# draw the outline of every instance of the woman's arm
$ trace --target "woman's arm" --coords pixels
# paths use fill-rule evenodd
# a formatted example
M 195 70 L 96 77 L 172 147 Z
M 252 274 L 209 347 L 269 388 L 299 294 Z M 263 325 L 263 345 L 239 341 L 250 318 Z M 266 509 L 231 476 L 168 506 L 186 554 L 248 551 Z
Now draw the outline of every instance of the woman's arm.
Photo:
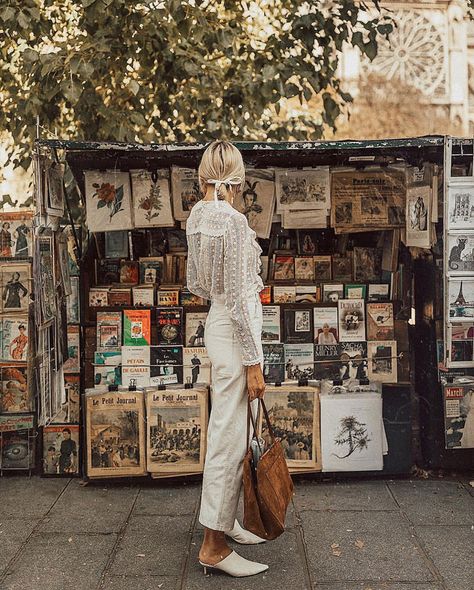
M 197 238 L 188 236 L 188 253 L 186 267 L 186 285 L 189 291 L 195 295 L 196 295 L 208 300 L 209 294 L 202 289 L 198 284 L 197 267 L 195 261 L 195 257 L 194 248 L 191 244 L 191 239 L 197 239 Z

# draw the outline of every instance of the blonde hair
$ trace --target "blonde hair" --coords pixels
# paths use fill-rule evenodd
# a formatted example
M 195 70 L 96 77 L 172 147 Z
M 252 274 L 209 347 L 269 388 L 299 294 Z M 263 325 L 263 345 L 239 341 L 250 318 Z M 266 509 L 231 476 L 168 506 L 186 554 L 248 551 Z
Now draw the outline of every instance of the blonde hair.
M 218 140 L 211 143 L 204 152 L 198 170 L 199 183 L 202 193 L 205 194 L 207 189 L 208 184 L 216 184 L 216 181 L 224 181 L 223 184 L 217 186 L 217 194 L 219 199 L 224 200 L 229 193 L 230 187 L 236 187 L 238 191 L 243 189 L 245 181 L 245 169 L 241 153 L 233 144 L 227 141 Z

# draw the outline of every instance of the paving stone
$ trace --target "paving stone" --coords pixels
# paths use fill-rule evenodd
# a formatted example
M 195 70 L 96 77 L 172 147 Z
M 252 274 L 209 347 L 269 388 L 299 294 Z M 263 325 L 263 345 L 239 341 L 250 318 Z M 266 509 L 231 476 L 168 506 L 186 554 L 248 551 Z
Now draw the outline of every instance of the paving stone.
M 2 514 L 0 522 L 0 574 L 4 570 L 10 561 L 14 556 L 31 533 L 39 520 L 30 518 L 25 519 L 13 518 L 4 518 Z
M 336 512 L 306 511 L 302 513 L 304 535 L 307 546 L 309 566 L 314 582 L 322 583 L 342 581 L 400 581 L 424 582 L 433 580 L 433 576 L 426 564 L 422 552 L 416 547 L 411 533 L 401 516 L 393 512 Z M 361 541 L 363 545 L 360 549 L 355 543 Z M 332 544 L 338 544 L 338 547 L 331 548 Z M 334 555 L 340 550 L 340 556 Z
M 314 584 L 314 590 L 444 590 L 441 585 L 430 583 L 426 584 L 414 583 L 403 583 L 377 582 L 368 581 L 364 582 L 356 583 L 339 582 L 327 584 Z
M 32 535 L 19 558 L 15 562 L 0 586 L 4 590 L 35 590 L 41 588 L 47 590 L 90 590 L 97 587 L 103 570 L 116 540 L 116 535 L 112 534 L 108 535 L 67 535 L 59 533 L 44 533 Z
M 125 576 L 107 575 L 104 580 L 103 586 L 101 586 L 101 590 L 179 590 L 181 578 L 164 576 Z
M 1 479 L 0 492 L 0 497 L 1 517 L 9 516 L 16 517 L 40 517 L 44 515 L 54 503 L 59 495 L 68 484 L 69 479 L 58 478 L 20 477 L 5 477 Z
M 304 510 L 369 510 L 399 510 L 383 481 L 361 481 L 346 483 L 335 483 L 305 482 L 295 486 L 295 504 L 298 512 Z
M 118 550 L 110 569 L 112 573 L 119 575 L 138 575 L 175 576 L 181 574 L 189 538 L 189 533 L 192 522 L 192 516 L 171 516 L 161 515 L 157 516 L 139 515 L 133 515 L 130 520 L 123 537 L 120 542 Z
M 40 530 L 52 532 L 73 532 L 77 533 L 98 532 L 118 532 L 128 517 L 139 488 L 135 486 L 124 485 L 120 486 L 106 484 L 81 486 L 77 480 L 73 480 L 58 500 L 41 524 Z
M 416 527 L 416 531 L 422 542 L 426 551 L 443 578 L 447 590 L 473 590 L 474 586 L 474 529 L 469 526 L 447 526 L 443 527 L 430 525 Z
M 474 524 L 474 499 L 461 483 L 444 481 L 414 481 L 393 481 L 388 484 L 402 509 L 414 524 L 445 524 L 449 525 L 460 524 Z
M 188 567 L 188 576 L 182 590 L 220 590 L 224 588 L 228 590 L 269 590 L 286 589 L 304 590 L 309 588 L 304 575 L 304 565 L 303 558 L 299 551 L 296 533 L 292 531 L 287 531 L 276 540 L 253 546 L 247 546 L 231 543 L 232 548 L 246 558 L 270 565 L 268 571 L 253 577 L 241 578 L 234 578 L 218 572 L 204 575 L 202 567 L 198 562 L 198 554 L 202 539 L 202 531 L 194 533 Z
M 201 488 L 201 484 L 190 484 L 188 485 L 178 485 L 162 487 L 150 487 L 142 488 L 136 502 L 133 513 L 139 515 L 143 514 L 154 515 L 178 515 L 193 514 L 200 498 Z

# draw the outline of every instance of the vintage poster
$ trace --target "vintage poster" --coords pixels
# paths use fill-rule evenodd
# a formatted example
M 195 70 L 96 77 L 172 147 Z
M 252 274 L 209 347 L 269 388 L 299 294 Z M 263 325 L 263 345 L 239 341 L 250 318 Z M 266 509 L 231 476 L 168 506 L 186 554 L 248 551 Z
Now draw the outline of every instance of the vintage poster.
M 447 325 L 447 338 L 448 342 L 447 349 L 449 352 L 449 357 L 446 361 L 446 366 L 450 368 L 461 367 L 474 367 L 474 323 L 455 323 Z
M 195 346 L 200 347 L 204 346 L 204 333 L 207 316 L 207 312 L 187 312 L 185 316 L 185 342 L 186 346 Z
M 355 247 L 353 255 L 354 269 L 354 281 L 361 282 L 361 283 L 375 281 L 379 280 L 382 272 L 381 264 L 382 262 L 382 248 Z
M 285 344 L 284 345 L 285 371 L 285 380 L 290 381 L 296 380 L 296 381 L 313 378 L 314 369 L 314 357 L 313 344 Z
M 368 376 L 370 380 L 377 381 L 384 383 L 397 383 L 397 369 L 398 365 L 397 348 L 397 341 L 371 341 L 367 343 L 368 349 Z
M 0 413 L 9 413 L 28 412 L 33 410 L 33 401 L 31 392 L 28 386 L 27 375 L 27 368 L 25 365 L 11 366 L 0 366 Z
M 133 229 L 131 200 L 130 181 L 129 173 L 116 170 L 105 171 L 88 170 L 84 171 L 87 225 L 90 232 L 94 232 Z
M 474 278 L 471 277 L 467 278 L 460 280 L 461 279 L 450 278 L 448 281 L 448 296 L 449 316 L 453 321 L 460 322 L 473 322 L 474 318 Z
M 365 320 L 365 303 L 363 299 L 340 299 L 338 302 L 339 337 L 340 342 L 348 342 L 365 341 L 366 339 Z
M 27 312 L 30 301 L 31 285 L 31 264 L 27 263 L 9 263 L 7 264 L 0 264 L 0 285 L 2 296 L 1 311 L 4 313 Z
M 87 475 L 92 478 L 97 477 L 122 477 L 145 475 L 145 422 L 143 393 L 139 391 L 96 392 L 98 390 L 86 390 L 86 413 Z
M 285 343 L 308 343 L 313 342 L 313 335 L 312 308 L 307 308 L 305 309 L 283 309 L 284 315 L 284 339 Z
M 444 393 L 445 423 L 445 446 L 447 449 L 456 448 L 474 448 L 474 383 L 460 385 L 446 384 L 443 389 Z
M 314 268 L 313 257 L 295 257 L 295 280 L 298 281 L 314 281 Z
M 338 340 L 338 310 L 334 307 L 315 307 L 313 310 L 314 336 L 314 344 L 337 344 Z
M 125 387 L 133 386 L 140 387 L 146 387 L 150 385 L 151 369 L 151 346 L 122 346 L 121 350 L 122 360 L 122 385 Z
M 275 206 L 275 189 L 274 174 L 273 170 L 268 169 L 262 170 L 249 169 L 246 174 L 245 183 L 242 193 L 236 196 L 233 206 L 245 215 L 248 221 L 249 226 L 254 230 L 259 238 L 268 239 L 270 234 L 272 219 Z
M 32 256 L 32 225 L 33 211 L 16 212 L 0 212 L 0 257 L 24 259 Z
M 449 274 L 467 274 L 474 275 L 474 232 L 467 232 L 462 234 L 448 234 L 447 253 L 448 251 L 447 270 Z
M 293 387 L 286 385 L 276 387 L 268 386 L 265 392 L 265 403 L 275 437 L 280 438 L 284 453 L 289 469 L 298 470 L 321 470 L 321 465 L 319 421 L 319 397 L 317 388 L 305 386 Z M 262 412 L 260 412 L 260 431 L 266 447 L 270 446 L 271 439 L 267 424 Z
M 431 208 L 432 198 L 431 187 L 426 184 L 421 186 L 412 186 L 407 188 L 406 209 L 406 238 L 405 245 L 424 248 L 429 248 L 431 244 Z
M 322 472 L 349 471 L 360 471 L 379 470 L 383 469 L 383 439 L 382 398 L 379 393 L 361 393 L 354 394 L 320 395 Z
M 0 322 L 1 361 L 27 361 L 28 357 L 28 317 L 3 317 Z
M 278 305 L 264 305 L 262 308 L 263 323 L 262 321 L 262 342 L 269 343 L 271 342 L 276 343 L 280 342 L 281 338 L 280 323 L 280 315 L 281 307 Z
M 385 302 L 381 303 L 367 303 L 367 340 L 393 340 L 394 336 L 394 325 L 393 302 Z
M 319 209 L 320 210 L 328 210 L 330 206 L 329 168 L 327 165 L 310 169 L 277 169 L 275 172 L 275 178 L 277 205 L 276 209 L 279 214 L 283 211 Z
M 285 379 L 285 368 L 284 343 L 263 343 L 262 346 L 264 358 L 264 365 L 263 372 L 265 383 L 282 383 Z
M 191 208 L 200 198 L 200 191 L 197 170 L 188 168 L 183 168 L 172 165 L 171 174 L 171 182 L 173 205 L 174 218 L 179 221 L 185 221 L 189 215 Z
M 64 179 L 65 163 L 51 160 L 48 158 L 45 163 L 45 192 L 47 196 L 46 205 L 46 211 L 49 215 L 61 218 L 64 214 L 64 204 L 65 200 L 64 195 Z
M 146 392 L 147 412 L 147 470 L 152 473 L 164 475 L 190 473 L 199 473 L 203 471 L 206 447 L 208 387 L 195 387 L 191 389 L 171 389 L 163 390 L 151 389 Z
M 151 344 L 151 310 L 124 310 L 123 315 L 123 344 L 133 346 L 146 346 Z
M 102 312 L 98 311 L 97 314 L 97 351 L 120 350 L 122 342 L 122 316 L 121 312 L 112 312 L 106 311 Z
M 55 424 L 53 425 L 44 426 L 43 431 L 43 473 L 47 475 L 65 475 L 70 476 L 79 474 L 79 459 L 80 455 L 79 448 L 79 425 L 63 424 Z
M 405 171 L 387 168 L 382 170 L 349 171 L 333 172 L 331 176 L 331 226 L 336 228 L 336 233 L 342 233 L 354 231 L 369 231 L 375 229 L 385 229 L 391 227 L 404 227 L 405 223 L 406 185 Z
M 448 230 L 471 230 L 474 226 L 474 184 L 454 184 L 447 187 L 447 226 Z
M 94 387 L 98 387 L 104 385 L 122 385 L 122 355 L 121 351 L 106 350 L 102 352 L 98 351 L 94 352 Z M 131 366 L 128 372 L 129 384 L 131 378 L 132 368 Z
M 169 172 L 167 169 L 153 171 L 143 170 L 130 170 L 131 179 L 133 210 L 133 225 L 137 228 L 159 227 L 174 226 L 174 221 L 171 208 L 171 198 L 169 180 Z
M 69 373 L 80 373 L 80 325 L 67 325 L 67 346 L 68 358 L 64 361 L 63 368 L 64 372 Z
M 204 347 L 183 347 L 183 371 L 184 383 L 193 383 L 191 384 L 202 383 L 209 384 L 211 379 L 211 367 L 210 360 L 207 354 L 207 349 Z

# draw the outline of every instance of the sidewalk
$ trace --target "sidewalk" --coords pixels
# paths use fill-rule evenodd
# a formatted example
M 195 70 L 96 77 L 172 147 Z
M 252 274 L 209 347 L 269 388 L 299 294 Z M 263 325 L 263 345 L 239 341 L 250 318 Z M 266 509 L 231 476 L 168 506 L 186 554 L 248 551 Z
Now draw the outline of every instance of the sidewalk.
M 270 564 L 269 571 L 254 578 L 236 579 L 217 574 L 205 576 L 197 563 L 197 555 L 203 531 L 197 520 L 200 484 L 178 485 L 124 485 L 93 483 L 83 487 L 78 480 L 5 477 L 0 480 L 0 590 L 249 590 L 310 590 L 474 590 L 474 490 L 467 481 L 445 480 L 350 480 L 346 483 L 298 482 L 286 533 L 275 541 L 252 547 L 235 546 L 243 555 Z

